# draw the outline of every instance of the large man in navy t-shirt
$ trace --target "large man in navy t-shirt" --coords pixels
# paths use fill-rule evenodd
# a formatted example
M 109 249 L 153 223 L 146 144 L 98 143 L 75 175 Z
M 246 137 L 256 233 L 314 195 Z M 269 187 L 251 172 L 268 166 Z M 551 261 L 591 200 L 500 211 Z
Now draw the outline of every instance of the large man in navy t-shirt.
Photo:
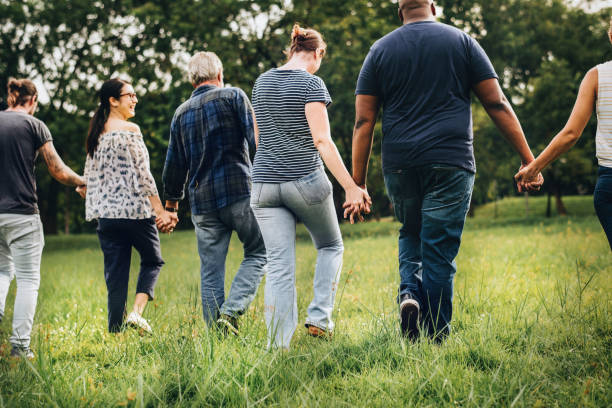
M 456 271 L 455 258 L 459 249 L 461 236 L 471 197 L 476 168 L 474 160 L 470 92 L 474 91 L 499 129 L 518 152 L 524 165 L 534 160 L 518 120 L 500 88 L 494 68 L 480 45 L 467 34 L 455 28 L 435 21 L 436 10 L 431 0 L 400 0 L 398 13 L 403 25 L 374 43 L 362 66 L 356 88 L 356 120 L 353 138 L 353 176 L 358 185 L 365 187 L 373 131 L 378 109 L 383 107 L 382 142 L 382 159 L 385 184 L 397 217 L 402 224 L 399 237 L 399 255 L 400 285 L 398 298 L 402 333 L 412 338 L 418 336 L 419 328 L 424 327 L 431 336 L 439 340 L 449 333 L 452 311 L 453 279 Z M 539 189 L 543 179 L 529 187 Z

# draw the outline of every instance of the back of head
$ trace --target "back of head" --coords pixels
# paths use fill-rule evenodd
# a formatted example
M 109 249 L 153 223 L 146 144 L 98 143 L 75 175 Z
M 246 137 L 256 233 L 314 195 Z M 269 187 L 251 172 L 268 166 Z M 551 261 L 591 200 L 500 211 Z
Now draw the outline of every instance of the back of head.
M 217 55 L 213 52 L 198 52 L 191 58 L 188 65 L 189 79 L 193 86 L 197 86 L 197 85 L 207 81 L 214 80 L 217 78 L 219 73 L 222 72 L 223 68 L 221 61 Z
M 21 79 L 9 78 L 7 86 L 8 95 L 7 98 L 7 103 L 9 107 L 23 106 L 30 102 L 32 99 L 37 97 L 37 90 L 35 85 L 30 79 Z
M 321 34 L 317 31 L 313 29 L 300 27 L 297 23 L 293 26 L 291 37 L 291 45 L 285 53 L 289 59 L 295 54 L 301 52 L 308 52 L 315 51 L 318 49 L 326 50 L 326 44 L 323 39 Z
M 93 156 L 98 145 L 99 137 L 103 130 L 106 122 L 110 113 L 110 103 L 109 99 L 112 97 L 118 100 L 121 96 L 121 91 L 125 84 L 129 84 L 129 82 L 116 78 L 112 78 L 112 79 L 105 81 L 98 92 L 99 104 L 90 122 L 88 134 L 86 142 L 86 148 L 88 155 Z

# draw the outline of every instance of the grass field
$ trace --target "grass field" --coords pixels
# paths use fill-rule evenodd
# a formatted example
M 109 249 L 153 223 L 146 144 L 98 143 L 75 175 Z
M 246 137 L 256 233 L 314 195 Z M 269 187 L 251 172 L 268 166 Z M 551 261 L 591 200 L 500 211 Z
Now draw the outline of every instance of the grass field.
M 0 406 L 15 407 L 42 406 L 385 406 L 612 407 L 612 256 L 605 237 L 593 213 L 591 197 L 569 197 L 565 200 L 571 216 L 543 218 L 545 198 L 529 198 L 530 212 L 526 218 L 524 199 L 509 199 L 477 209 L 475 218 L 468 219 L 457 264 L 453 333 L 442 346 L 422 339 L 414 345 L 399 338 L 395 297 L 397 285 L 397 223 L 387 220 L 342 228 L 345 239 L 344 269 L 335 309 L 337 328 L 332 341 L 308 338 L 303 327 L 298 327 L 290 352 L 266 351 L 266 333 L 263 317 L 263 285 L 243 321 L 241 337 L 224 339 L 217 332 L 207 330 L 202 320 L 199 293 L 199 263 L 193 231 L 181 231 L 161 238 L 165 262 L 156 291 L 157 297 L 145 313 L 156 333 L 142 338 L 134 330 L 115 335 L 106 334 L 106 292 L 102 271 L 102 257 L 95 235 L 48 237 L 42 263 L 42 280 L 32 345 L 37 356 L 32 362 L 8 359 L 10 327 L 15 287 L 11 287 L 5 319 L 0 326 Z M 311 296 L 315 252 L 304 229 L 299 232 L 297 271 L 300 323 Z M 228 284 L 241 259 L 241 244 L 233 238 L 228 259 Z M 138 257 L 133 257 L 133 272 L 137 271 Z M 132 273 L 131 287 L 135 286 L 136 273 Z

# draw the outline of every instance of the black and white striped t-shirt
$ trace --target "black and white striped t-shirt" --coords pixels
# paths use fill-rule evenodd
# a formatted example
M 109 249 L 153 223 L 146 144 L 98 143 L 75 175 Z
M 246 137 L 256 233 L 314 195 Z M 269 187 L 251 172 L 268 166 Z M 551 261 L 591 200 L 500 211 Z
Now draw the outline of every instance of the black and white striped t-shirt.
M 259 142 L 253 166 L 253 182 L 266 183 L 281 183 L 295 180 L 311 173 L 323 166 L 318 152 L 314 144 L 305 114 L 305 104 L 312 102 L 322 102 L 329 106 L 331 98 L 322 79 L 303 70 L 287 70 L 271 69 L 258 78 L 253 89 L 252 102 L 259 130 Z

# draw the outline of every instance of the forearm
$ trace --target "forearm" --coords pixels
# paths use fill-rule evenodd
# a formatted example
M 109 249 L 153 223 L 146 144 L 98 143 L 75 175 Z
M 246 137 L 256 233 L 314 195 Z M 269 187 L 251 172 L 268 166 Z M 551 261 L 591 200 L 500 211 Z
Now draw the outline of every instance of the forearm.
M 85 179 L 80 176 L 67 166 L 64 164 L 62 168 L 56 169 L 51 173 L 54 178 L 61 183 L 65 185 L 74 186 L 78 186 L 85 185 L 86 183 Z
M 355 183 L 345 166 L 339 153 L 336 146 L 331 139 L 325 139 L 315 144 L 323 161 L 329 170 L 339 183 L 345 190 L 355 186 Z
M 551 163 L 564 153 L 571 149 L 577 141 L 579 137 L 578 133 L 571 129 L 565 128 L 555 136 L 549 144 L 538 156 L 533 164 L 537 172 L 541 172 L 545 168 Z
M 155 213 L 158 216 L 163 213 L 164 209 L 162 205 L 161 201 L 158 195 L 151 195 L 153 196 L 148 196 L 148 198 Z
M 366 184 L 369 160 L 371 152 L 373 137 L 373 131 L 375 122 L 370 121 L 366 122 L 362 120 L 357 120 L 354 130 L 352 145 L 352 163 L 353 179 L 357 185 L 362 187 Z
M 512 108 L 509 102 L 504 97 L 504 100 L 496 104 L 488 106 L 485 106 L 486 111 L 502 134 L 518 153 L 523 164 L 528 164 L 534 160 L 534 156 L 529 147 L 519 121 Z
M 178 210 L 179 204 L 179 202 L 178 201 L 170 200 L 166 200 L 165 205 L 166 208 L 172 208 Z

